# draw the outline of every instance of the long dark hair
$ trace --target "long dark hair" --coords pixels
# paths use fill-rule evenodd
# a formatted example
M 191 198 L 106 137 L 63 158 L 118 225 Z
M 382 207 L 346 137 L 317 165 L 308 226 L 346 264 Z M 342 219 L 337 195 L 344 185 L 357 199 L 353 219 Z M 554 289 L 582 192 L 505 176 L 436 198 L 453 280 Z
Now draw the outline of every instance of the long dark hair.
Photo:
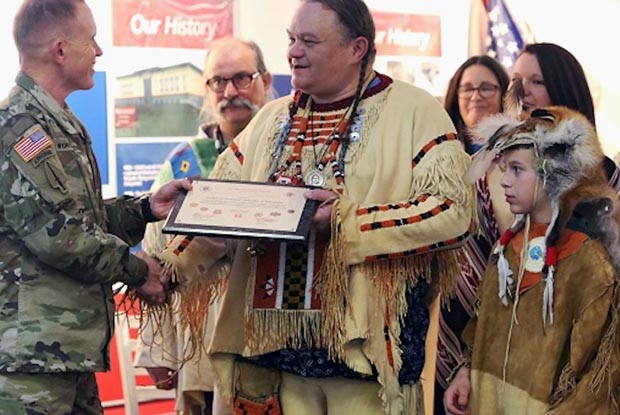
M 578 111 L 585 115 L 596 129 L 594 104 L 589 86 L 583 68 L 575 56 L 557 44 L 549 43 L 533 43 L 525 46 L 521 53 L 529 53 L 536 56 L 542 73 L 548 94 L 553 105 L 562 105 Z M 617 188 L 618 175 L 618 165 L 606 155 L 604 166 L 608 178 L 613 187 Z
M 574 55 L 557 44 L 549 43 L 533 43 L 525 46 L 520 55 L 528 53 L 536 57 L 540 67 L 547 91 L 553 105 L 562 105 L 578 111 L 585 115 L 595 127 L 595 114 L 593 100 L 584 70 Z
M 476 65 L 480 65 L 489 69 L 496 76 L 500 89 L 500 103 L 508 88 L 510 79 L 505 68 L 496 60 L 489 56 L 481 55 L 479 56 L 473 56 L 467 59 L 456 71 L 450 80 L 446 92 L 444 102 L 444 106 L 457 130 L 459 137 L 463 138 L 466 128 L 464 121 L 460 113 L 459 106 L 458 89 L 465 70 L 470 67 Z M 503 110 L 503 102 L 500 107 L 500 110 Z

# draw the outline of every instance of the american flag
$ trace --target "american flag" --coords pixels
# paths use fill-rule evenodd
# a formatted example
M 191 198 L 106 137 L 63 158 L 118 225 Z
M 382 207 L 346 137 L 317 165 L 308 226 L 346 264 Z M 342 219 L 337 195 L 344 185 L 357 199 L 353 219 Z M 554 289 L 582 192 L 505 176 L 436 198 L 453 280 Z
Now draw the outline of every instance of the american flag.
M 45 134 L 40 126 L 36 126 L 33 131 L 32 129 L 25 134 L 27 135 L 14 145 L 15 150 L 22 158 L 26 162 L 28 162 L 42 151 L 51 145 L 52 143 L 49 137 Z
M 487 54 L 495 58 L 501 63 L 510 71 L 514 63 L 516 58 L 524 45 L 524 36 L 512 15 L 504 0 L 472 0 L 470 20 L 470 55 L 483 54 Z
M 511 69 L 518 54 L 524 45 L 522 37 L 508 9 L 502 0 L 490 0 L 487 8 L 489 15 L 488 38 L 487 54 L 493 57 L 503 64 L 507 69 Z

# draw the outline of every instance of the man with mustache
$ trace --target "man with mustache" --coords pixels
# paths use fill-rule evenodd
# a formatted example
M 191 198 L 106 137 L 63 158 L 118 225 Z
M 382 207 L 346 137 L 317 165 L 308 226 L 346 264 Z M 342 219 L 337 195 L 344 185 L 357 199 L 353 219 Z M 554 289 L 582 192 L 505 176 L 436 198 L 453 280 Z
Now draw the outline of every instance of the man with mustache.
M 206 55 L 204 68 L 205 82 L 205 100 L 200 116 L 200 121 L 205 123 L 200 126 L 199 136 L 192 141 L 180 144 L 171 152 L 153 186 L 157 188 L 172 179 L 187 177 L 208 177 L 217 157 L 247 124 L 267 100 L 271 90 L 272 78 L 266 68 L 261 50 L 255 43 L 234 38 L 227 38 L 216 41 Z M 145 325 L 141 338 L 143 343 L 136 365 L 146 368 L 157 387 L 161 389 L 177 389 L 176 410 L 189 414 L 212 414 L 213 381 L 207 357 L 197 357 L 180 367 L 180 363 L 187 357 L 183 355 L 185 340 L 183 330 L 174 330 L 173 325 L 178 325 L 178 320 L 166 324 L 161 336 L 153 336 L 154 330 L 150 324 Z M 162 222 L 148 225 L 143 247 L 150 255 L 156 256 L 165 246 L 168 238 L 161 233 Z M 213 321 L 209 321 L 206 328 L 205 345 L 210 340 Z M 209 117 L 216 121 L 208 124 Z M 209 313 L 215 318 L 216 311 Z
M 272 75 L 267 71 L 261 51 L 255 43 L 234 38 L 227 38 L 215 42 L 206 56 L 204 69 L 206 100 L 202 113 L 210 108 L 215 114 L 215 123 L 210 128 L 217 124 L 217 131 L 206 131 L 208 136 L 223 144 L 235 138 L 264 104 L 267 100 L 272 82 Z M 216 146 L 222 152 L 224 147 Z

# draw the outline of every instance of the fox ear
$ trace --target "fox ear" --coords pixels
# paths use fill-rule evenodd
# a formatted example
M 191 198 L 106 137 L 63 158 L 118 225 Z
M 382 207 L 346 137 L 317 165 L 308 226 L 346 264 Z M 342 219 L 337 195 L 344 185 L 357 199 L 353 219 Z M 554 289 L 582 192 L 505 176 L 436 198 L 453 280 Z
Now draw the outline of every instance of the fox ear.
M 531 112 L 530 117 L 532 118 L 536 118 L 545 119 L 551 121 L 555 121 L 556 118 L 554 113 L 551 112 L 545 109 L 536 109 Z

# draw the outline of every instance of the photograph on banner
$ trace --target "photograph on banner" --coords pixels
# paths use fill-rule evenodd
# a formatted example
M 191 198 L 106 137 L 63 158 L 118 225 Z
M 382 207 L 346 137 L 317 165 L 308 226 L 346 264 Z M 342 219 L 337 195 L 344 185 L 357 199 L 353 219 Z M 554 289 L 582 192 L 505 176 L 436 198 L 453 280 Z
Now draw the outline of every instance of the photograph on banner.
M 147 137 L 190 136 L 195 134 L 198 129 L 198 115 L 203 104 L 204 82 L 201 69 L 190 62 L 186 62 L 164 67 L 152 67 L 142 69 L 127 75 L 116 77 L 116 93 L 114 101 L 114 121 L 116 137 Z
M 197 5 L 195 1 L 166 0 L 112 0 L 113 31 L 113 51 L 115 57 L 114 92 L 114 120 L 115 138 L 144 137 L 187 137 L 195 135 L 199 126 L 198 115 L 203 104 L 204 84 L 202 69 L 205 51 L 214 40 L 233 35 L 233 3 L 227 0 L 206 0 Z
M 466 19 L 454 20 L 454 13 L 448 13 L 455 7 L 462 7 L 464 13 L 468 10 L 450 0 L 435 2 L 417 2 L 403 7 L 402 3 L 395 3 L 388 0 L 379 2 L 370 0 L 369 3 L 375 23 L 377 56 L 375 64 L 375 68 L 395 79 L 410 83 L 426 90 L 438 98 L 444 94 L 448 79 L 459 60 L 454 56 L 463 56 L 462 47 L 458 53 L 454 46 L 464 42 L 462 34 L 467 32 Z

